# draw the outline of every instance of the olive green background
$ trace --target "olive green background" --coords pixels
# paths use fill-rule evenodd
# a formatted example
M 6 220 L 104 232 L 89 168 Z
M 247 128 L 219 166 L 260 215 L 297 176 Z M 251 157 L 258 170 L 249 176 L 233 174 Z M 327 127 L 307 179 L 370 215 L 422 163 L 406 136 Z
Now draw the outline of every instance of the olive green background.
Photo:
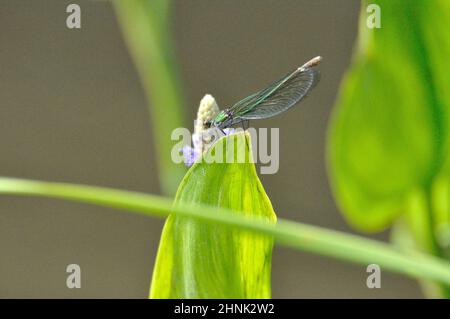
M 151 129 L 143 89 L 124 43 L 109 1 L 19 0 L 0 0 L 0 175 L 106 186 L 152 193 L 159 193 Z M 277 174 L 260 176 L 279 217 L 351 232 L 336 208 L 329 189 L 325 165 L 325 143 L 327 124 L 343 73 L 349 65 L 358 23 L 359 5 L 357 1 L 246 0 L 242 1 L 178 0 L 173 3 L 174 10 L 172 20 L 176 46 L 188 108 L 185 112 L 186 118 L 193 121 L 199 100 L 206 93 L 213 94 L 222 108 L 263 87 L 315 55 L 324 56 L 321 82 L 305 101 L 289 112 L 269 120 L 250 123 L 255 126 L 280 128 L 280 169 Z M 145 298 L 148 292 L 151 274 L 163 221 L 82 204 L 47 199 L 7 197 L 1 196 L 0 203 L 0 297 L 17 298 L 94 298 Z M 365 268 L 276 246 L 273 259 L 273 297 L 278 298 L 409 298 L 422 296 L 417 283 L 409 279 L 383 272 L 381 289 L 367 289 Z M 70 3 L 80 4 L 82 12 L 82 27 L 79 31 L 66 29 L 66 6 Z M 80 264 L 82 273 L 82 289 L 67 289 L 65 267 L 71 263 Z M 386 240 L 388 233 L 372 237 Z

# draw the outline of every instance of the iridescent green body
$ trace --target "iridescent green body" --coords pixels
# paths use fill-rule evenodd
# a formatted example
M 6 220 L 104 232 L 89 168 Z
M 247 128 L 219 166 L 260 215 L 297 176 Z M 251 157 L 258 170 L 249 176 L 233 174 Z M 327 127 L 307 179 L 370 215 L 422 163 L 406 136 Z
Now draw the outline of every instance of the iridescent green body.
M 219 112 L 215 118 L 210 124 L 220 129 L 223 129 L 246 120 L 257 119 L 263 119 L 271 117 L 281 113 L 287 110 L 296 104 L 305 97 L 308 92 L 316 85 L 319 79 L 319 73 L 314 67 L 319 64 L 322 58 L 319 56 L 312 59 L 303 65 L 266 88 L 251 95 L 243 99 L 231 107 Z

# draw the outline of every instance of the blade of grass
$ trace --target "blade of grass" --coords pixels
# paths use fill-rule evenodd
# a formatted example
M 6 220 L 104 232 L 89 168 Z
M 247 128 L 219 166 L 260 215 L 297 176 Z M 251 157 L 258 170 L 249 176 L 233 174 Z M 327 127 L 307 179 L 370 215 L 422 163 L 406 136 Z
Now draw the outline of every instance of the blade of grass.
M 276 225 L 270 224 L 257 219 L 238 215 L 229 210 L 202 205 L 191 205 L 185 204 L 174 207 L 170 199 L 154 195 L 90 186 L 62 183 L 44 182 L 10 178 L 0 178 L 0 194 L 39 196 L 49 197 L 84 202 L 128 211 L 148 216 L 164 217 L 172 213 L 182 216 L 191 217 L 210 223 L 220 223 L 234 227 L 238 227 L 252 231 L 272 235 L 277 243 L 285 246 L 358 264 L 366 265 L 376 263 L 383 269 L 420 279 L 429 279 L 450 284 L 450 263 L 435 257 L 416 252 L 403 252 L 383 243 L 357 236 L 291 221 L 279 219 Z
M 128 0 L 126 1 L 113 1 L 114 7 L 126 42 L 142 82 L 149 104 L 149 110 L 151 114 L 153 134 L 157 156 L 159 179 L 163 193 L 167 195 L 173 195 L 185 172 L 185 168 L 181 165 L 174 164 L 170 157 L 172 145 L 170 142 L 173 129 L 183 126 L 183 103 L 174 54 L 168 23 L 170 0 L 154 0 L 150 1 L 140 0 Z

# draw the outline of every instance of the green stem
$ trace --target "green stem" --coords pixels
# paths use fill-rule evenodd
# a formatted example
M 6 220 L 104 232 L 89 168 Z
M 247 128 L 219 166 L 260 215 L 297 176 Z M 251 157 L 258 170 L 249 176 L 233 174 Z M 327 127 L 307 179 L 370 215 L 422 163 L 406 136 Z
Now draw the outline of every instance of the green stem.
M 423 226 L 426 228 L 425 233 L 427 236 L 427 244 L 426 251 L 434 255 L 439 257 L 442 255 L 442 251 L 438 243 L 436 236 L 435 225 L 435 221 L 432 197 L 431 186 L 425 188 L 425 203 L 426 203 L 425 207 L 426 221 Z
M 251 218 L 236 214 L 229 210 L 202 205 L 187 205 L 173 207 L 172 200 L 158 196 L 106 188 L 60 183 L 42 182 L 10 178 L 0 178 L 0 193 L 20 195 L 41 196 L 84 202 L 128 211 L 149 216 L 167 216 L 171 213 L 183 216 L 196 218 L 211 223 L 220 223 L 270 235 L 280 244 L 297 249 L 364 265 L 375 263 L 384 269 L 417 278 L 437 281 L 450 285 L 450 263 L 435 257 L 416 252 L 406 253 L 397 250 L 386 244 L 358 236 L 343 233 L 318 227 L 280 219 L 275 226 L 259 219 Z
M 156 149 L 159 179 L 163 193 L 167 195 L 173 195 L 186 171 L 182 166 L 174 163 L 171 159 L 171 133 L 175 128 L 184 126 L 183 115 L 183 103 L 174 54 L 169 27 L 168 17 L 170 13 L 170 1 L 166 0 L 124 0 L 113 2 L 114 6 L 124 37 L 141 79 L 149 104 L 149 110 L 151 114 L 154 141 Z
M 424 221 L 422 224 L 425 229 L 424 230 L 425 243 L 422 243 L 422 249 L 426 252 L 440 258 L 443 257 L 443 252 L 440 246 L 436 237 L 436 227 L 434 207 L 433 208 L 432 189 L 430 185 L 425 188 L 425 213 Z M 434 297 L 434 296 L 446 298 L 450 298 L 450 285 L 441 284 L 425 283 L 425 292 L 429 292 L 430 296 Z

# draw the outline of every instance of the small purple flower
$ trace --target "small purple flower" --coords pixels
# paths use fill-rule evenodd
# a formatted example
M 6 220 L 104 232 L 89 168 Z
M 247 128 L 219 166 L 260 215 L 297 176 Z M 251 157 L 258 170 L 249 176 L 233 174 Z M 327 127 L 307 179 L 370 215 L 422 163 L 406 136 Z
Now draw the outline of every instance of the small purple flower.
M 194 133 L 192 136 L 193 146 L 186 145 L 180 150 L 183 154 L 184 164 L 188 167 L 192 166 L 201 154 L 202 150 L 210 147 L 209 143 L 204 143 L 202 133 Z M 225 137 L 236 132 L 234 128 L 226 128 L 222 131 L 225 133 Z M 215 130 L 221 134 L 212 140 L 214 140 L 223 135 L 221 131 Z M 211 136 L 211 134 L 208 135 Z
M 186 145 L 180 150 L 183 154 L 184 162 L 187 167 L 188 167 L 192 166 L 195 161 L 196 161 L 200 154 L 200 153 L 190 146 L 188 145 Z

